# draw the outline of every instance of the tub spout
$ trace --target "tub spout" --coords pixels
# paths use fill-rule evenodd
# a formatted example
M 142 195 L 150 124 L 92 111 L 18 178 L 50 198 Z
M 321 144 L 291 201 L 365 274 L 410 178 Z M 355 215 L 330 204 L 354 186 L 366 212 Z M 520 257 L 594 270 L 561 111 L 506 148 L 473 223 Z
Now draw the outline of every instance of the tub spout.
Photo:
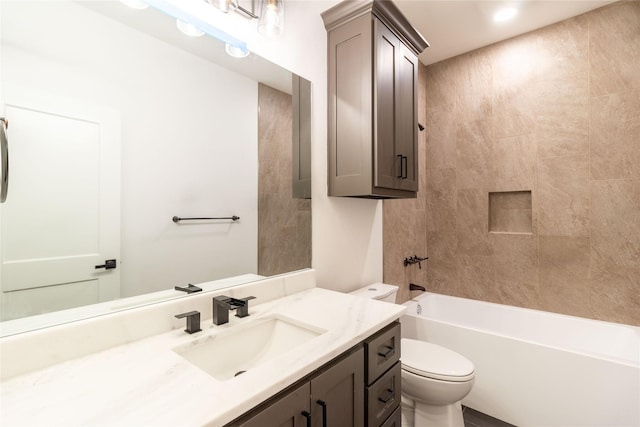
M 426 292 L 426 291 L 425 287 L 411 283 L 410 282 L 409 289 L 411 291 L 421 291 Z

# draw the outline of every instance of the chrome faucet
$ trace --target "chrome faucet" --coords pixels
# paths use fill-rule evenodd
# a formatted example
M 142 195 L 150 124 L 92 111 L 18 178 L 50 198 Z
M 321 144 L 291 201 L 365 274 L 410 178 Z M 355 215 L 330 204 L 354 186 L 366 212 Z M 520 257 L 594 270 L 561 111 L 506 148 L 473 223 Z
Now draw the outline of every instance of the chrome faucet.
M 248 310 L 249 306 L 248 301 L 256 298 L 253 296 L 237 299 L 227 296 L 221 295 L 213 298 L 213 323 L 216 325 L 221 325 L 227 323 L 229 319 L 229 310 L 236 310 L 236 317 L 247 317 L 249 314 Z

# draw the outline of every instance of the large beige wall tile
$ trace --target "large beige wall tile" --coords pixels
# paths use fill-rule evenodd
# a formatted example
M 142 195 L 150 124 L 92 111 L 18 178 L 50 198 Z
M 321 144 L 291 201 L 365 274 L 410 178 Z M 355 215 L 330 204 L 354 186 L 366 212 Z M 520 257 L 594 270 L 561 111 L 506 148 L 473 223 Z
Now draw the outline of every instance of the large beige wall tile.
M 459 83 L 459 89 L 457 95 L 457 113 L 460 117 L 460 121 L 464 122 L 489 119 L 492 115 L 493 72 L 493 66 L 491 53 L 491 49 L 481 49 L 461 56 L 457 58 L 458 63 L 455 70 L 458 74 L 457 79 Z
M 437 231 L 427 233 L 427 243 L 429 259 L 426 264 L 428 281 L 427 290 L 434 292 L 452 295 L 459 295 L 457 275 L 457 264 L 456 266 L 457 252 L 456 235 L 454 231 Z
M 640 90 L 633 92 L 618 94 L 616 93 L 591 99 L 590 127 L 591 139 L 591 179 L 640 178 Z
M 489 241 L 488 224 L 488 193 L 484 190 L 458 190 L 457 195 L 457 212 L 456 221 L 457 251 L 458 255 L 463 254 L 488 256 L 492 254 L 492 248 Z
M 640 179 L 635 180 L 622 180 L 592 181 L 591 186 L 591 202 L 592 206 L 591 235 L 593 249 L 605 263 L 629 268 L 640 267 Z
M 572 156 L 570 157 L 558 157 L 539 160 L 538 167 L 539 215 L 539 229 L 540 235 L 582 236 L 589 236 L 589 228 L 590 212 L 588 160 L 586 156 Z
M 493 123 L 494 137 L 500 138 L 533 133 L 536 128 L 536 115 L 535 111 L 536 101 L 536 82 L 533 82 L 528 85 L 518 88 L 510 88 L 494 94 L 492 101 Z
M 537 150 L 537 139 L 535 134 L 525 134 L 519 136 L 495 139 L 493 146 L 494 176 L 494 184 L 492 188 L 498 191 L 507 191 L 530 190 L 534 189 L 536 184 Z
M 636 325 L 640 325 L 640 266 L 633 267 L 617 266 L 602 258 L 602 254 L 592 249 L 591 260 L 590 283 L 590 306 L 595 318 L 610 321 Z
M 591 290 L 588 276 L 590 265 L 590 237 L 540 236 L 539 241 L 539 302 L 542 310 L 589 318 L 594 318 L 590 302 Z
M 539 299 L 540 309 L 545 311 L 587 318 L 596 318 L 590 306 L 591 299 L 589 290 L 583 290 L 574 288 L 554 287 L 546 287 L 540 284 Z
M 584 14 L 541 29 L 535 32 L 537 39 L 537 51 L 536 70 L 538 79 L 543 80 L 554 79 L 588 71 L 588 18 Z
M 536 67 L 539 57 L 537 43 L 537 37 L 535 33 L 530 33 L 517 37 L 513 38 L 487 48 L 487 54 L 491 56 L 493 77 L 493 82 L 494 92 L 499 94 L 505 92 L 526 88 L 537 79 Z
M 456 134 L 456 144 L 457 148 L 456 153 L 456 181 L 458 189 L 474 189 L 489 188 L 493 186 L 494 180 L 494 169 L 493 136 L 491 122 L 488 120 L 467 122 L 459 124 Z
M 442 169 L 449 168 L 455 168 L 456 164 L 456 134 L 458 121 L 455 112 L 454 104 L 446 104 L 444 105 L 427 110 L 425 129 L 426 135 L 426 167 Z
M 640 29 L 640 1 L 619 1 L 610 6 L 595 10 L 587 15 L 589 19 L 590 91 L 592 96 L 599 96 L 614 93 L 624 93 L 640 89 Z
M 499 138 L 531 133 L 535 131 L 536 76 L 537 48 L 537 42 L 535 34 L 527 34 L 493 46 L 490 51 L 492 59 L 493 82 L 492 105 L 493 129 L 495 138 Z
M 426 78 L 426 106 L 427 110 L 431 110 L 432 108 L 450 104 L 451 105 L 455 104 L 456 96 L 456 82 L 457 84 L 455 69 L 456 63 L 452 60 L 440 62 L 432 65 L 427 69 Z
M 425 190 L 426 196 L 427 214 L 427 231 L 451 231 L 455 230 L 456 224 L 457 198 L 456 200 L 456 169 L 428 169 L 425 174 L 428 177 Z
M 565 288 L 570 288 L 588 294 L 588 278 L 590 251 L 590 237 L 545 236 L 540 236 L 539 240 L 540 274 L 540 289 Z
M 458 287 L 457 291 L 459 296 L 467 298 L 499 303 L 502 302 L 496 285 L 495 271 L 493 267 L 493 257 L 489 256 L 465 254 L 459 254 L 456 258 L 456 266 Z
M 537 308 L 538 304 L 538 241 L 537 236 L 512 234 L 491 234 L 490 239 L 493 251 L 493 264 L 496 283 L 500 291 L 501 301 L 508 304 L 515 304 L 531 308 Z
M 589 146 L 589 94 L 587 73 L 583 72 L 549 80 L 539 81 L 537 99 L 537 132 L 539 144 L 539 157 L 551 157 L 588 154 Z

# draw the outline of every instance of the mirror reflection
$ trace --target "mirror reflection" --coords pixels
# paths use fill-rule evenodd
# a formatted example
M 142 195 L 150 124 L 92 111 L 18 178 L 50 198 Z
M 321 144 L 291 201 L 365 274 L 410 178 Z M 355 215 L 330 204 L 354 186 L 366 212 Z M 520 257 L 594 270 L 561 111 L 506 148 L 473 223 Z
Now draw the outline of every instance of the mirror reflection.
M 154 10 L 134 11 L 117 2 L 59 2 L 3 1 L 2 6 L 2 116 L 9 119 L 10 184 L 6 203 L 0 205 L 2 321 L 160 291 L 232 277 L 241 277 L 226 283 L 236 283 L 311 266 L 311 213 L 309 195 L 293 197 L 293 177 L 302 174 L 292 166 L 292 153 L 308 153 L 299 134 L 309 120 L 293 109 L 301 97 L 292 90 L 292 73 L 252 54 L 241 59 L 227 57 L 221 44 L 208 37 L 190 38 L 177 31 L 172 19 Z M 173 222 L 174 215 L 183 218 L 222 218 Z M 172 291 L 163 298 L 183 296 L 180 291 Z

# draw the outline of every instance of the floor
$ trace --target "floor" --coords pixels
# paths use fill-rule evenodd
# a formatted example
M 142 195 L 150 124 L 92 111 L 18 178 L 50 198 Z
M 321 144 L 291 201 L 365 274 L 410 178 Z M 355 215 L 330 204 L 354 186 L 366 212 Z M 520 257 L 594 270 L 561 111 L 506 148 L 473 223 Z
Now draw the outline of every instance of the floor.
M 467 407 L 463 407 L 463 414 L 465 427 L 515 427 L 515 426 L 482 413 Z

